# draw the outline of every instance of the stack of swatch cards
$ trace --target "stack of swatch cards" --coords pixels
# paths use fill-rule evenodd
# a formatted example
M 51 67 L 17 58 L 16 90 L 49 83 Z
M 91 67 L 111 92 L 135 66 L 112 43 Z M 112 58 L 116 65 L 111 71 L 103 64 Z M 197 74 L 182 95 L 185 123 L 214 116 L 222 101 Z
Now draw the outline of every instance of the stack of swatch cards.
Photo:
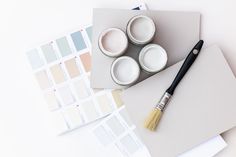
M 44 43 L 26 52 L 28 58 L 34 75 L 42 91 L 49 108 L 52 114 L 52 120 L 58 134 L 60 135 L 80 127 L 111 114 L 94 127 L 91 133 L 97 141 L 109 151 L 127 157 L 132 156 L 149 157 L 150 155 L 148 150 L 140 139 L 135 126 L 132 122 L 120 97 L 121 90 L 113 89 L 98 89 L 92 88 L 90 84 L 91 66 L 92 60 L 91 62 L 92 30 L 92 26 L 88 26 L 74 31 L 68 32 L 64 35 Z M 212 157 L 226 146 L 226 144 L 220 135 L 179 156 L 180 157 Z M 133 7 L 134 10 L 146 10 L 145 4 L 141 3 Z M 199 32 L 194 33 L 199 35 Z

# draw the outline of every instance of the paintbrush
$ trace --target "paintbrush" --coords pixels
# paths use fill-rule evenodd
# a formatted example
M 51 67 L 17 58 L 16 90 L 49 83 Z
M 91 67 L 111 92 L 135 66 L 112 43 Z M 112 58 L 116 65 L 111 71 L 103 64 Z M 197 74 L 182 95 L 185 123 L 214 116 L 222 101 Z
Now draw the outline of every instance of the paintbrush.
M 170 86 L 165 92 L 158 103 L 157 104 L 148 117 L 145 122 L 145 128 L 150 129 L 148 130 L 154 131 L 156 128 L 160 120 L 164 110 L 169 101 L 171 97 L 174 93 L 174 91 L 177 86 L 186 73 L 193 63 L 197 57 L 203 45 L 204 41 L 202 40 L 200 40 L 193 48 L 188 55 L 180 69 L 171 85 Z

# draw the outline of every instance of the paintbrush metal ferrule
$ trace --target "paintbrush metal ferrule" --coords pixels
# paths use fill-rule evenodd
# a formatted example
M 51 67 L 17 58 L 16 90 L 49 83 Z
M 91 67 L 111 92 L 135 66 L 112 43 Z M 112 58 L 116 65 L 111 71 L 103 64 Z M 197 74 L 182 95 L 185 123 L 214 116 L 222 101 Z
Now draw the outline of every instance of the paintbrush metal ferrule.
M 165 92 L 158 103 L 157 104 L 155 108 L 160 109 L 158 110 L 164 111 L 164 110 L 170 99 L 172 95 L 167 92 Z

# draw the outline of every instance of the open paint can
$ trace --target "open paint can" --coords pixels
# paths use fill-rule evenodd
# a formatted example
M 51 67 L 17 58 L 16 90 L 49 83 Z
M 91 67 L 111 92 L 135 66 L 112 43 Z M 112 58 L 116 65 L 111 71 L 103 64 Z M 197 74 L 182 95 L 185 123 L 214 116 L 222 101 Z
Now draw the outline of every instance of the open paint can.
M 142 69 L 147 72 L 150 73 L 155 73 L 160 71 L 165 68 L 168 59 L 166 51 L 159 45 L 155 44 L 149 44 L 142 48 L 142 49 L 139 54 L 139 63 Z
M 124 54 L 128 47 L 128 40 L 126 35 L 121 29 L 115 28 L 109 28 L 105 30 L 104 30 L 99 37 L 99 42 L 98 40 L 99 47 L 103 54 L 104 54 L 109 57 L 118 57 Z
M 144 45 L 152 41 L 154 37 L 156 30 L 155 24 L 153 20 L 150 17 L 142 15 L 137 15 L 139 16 L 135 16 L 129 20 L 128 24 L 126 29 L 127 35 L 131 42 L 137 45 Z
M 110 72 L 111 74 L 111 76 L 115 83 L 120 84 L 118 85 L 126 86 L 130 85 L 134 83 L 138 80 L 140 73 L 140 69 L 138 63 L 132 58 L 127 56 L 124 56 L 117 58 L 112 64 Z

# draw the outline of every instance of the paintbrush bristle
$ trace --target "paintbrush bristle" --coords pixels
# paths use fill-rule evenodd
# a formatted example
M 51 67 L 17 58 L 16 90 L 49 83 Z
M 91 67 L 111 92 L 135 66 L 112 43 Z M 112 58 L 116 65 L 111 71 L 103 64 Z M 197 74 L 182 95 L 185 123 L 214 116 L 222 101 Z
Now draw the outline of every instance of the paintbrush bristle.
M 154 108 L 152 112 L 151 112 L 146 120 L 144 125 L 145 127 L 146 128 L 152 131 L 156 131 L 155 130 L 159 122 L 162 115 L 162 111 L 160 109 L 156 108 L 155 109 Z

